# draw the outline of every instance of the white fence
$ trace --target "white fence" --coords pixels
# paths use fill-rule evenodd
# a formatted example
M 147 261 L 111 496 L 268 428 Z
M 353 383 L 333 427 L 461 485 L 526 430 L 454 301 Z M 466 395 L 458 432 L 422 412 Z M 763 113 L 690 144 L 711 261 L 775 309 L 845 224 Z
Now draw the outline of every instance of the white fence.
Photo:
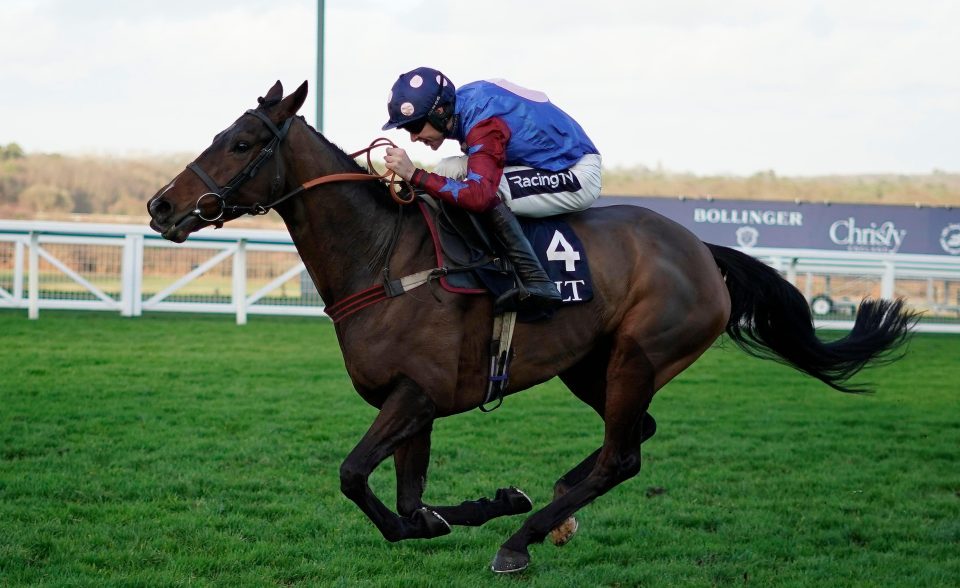
M 40 309 L 84 309 L 120 312 L 124 316 L 138 316 L 147 311 L 221 313 L 236 315 L 237 324 L 245 324 L 249 314 L 324 316 L 324 306 L 308 278 L 288 234 L 284 231 L 222 229 L 199 232 L 183 244 L 168 243 L 146 226 L 27 221 L 0 221 L 0 307 L 26 309 L 28 318 L 38 319 Z M 929 256 L 757 248 L 747 251 L 778 269 L 814 303 L 818 327 L 849 329 L 855 308 L 863 297 L 905 298 L 910 306 L 925 313 L 918 330 L 960 333 L 960 258 Z
M 20 221 L 0 221 L 0 307 L 26 308 L 29 319 L 37 319 L 40 309 L 80 309 L 118 311 L 124 316 L 138 316 L 147 311 L 219 313 L 236 314 L 237 324 L 246 324 L 247 314 L 278 314 L 323 316 L 324 305 L 310 282 L 303 281 L 304 267 L 286 231 L 224 229 L 199 233 L 183 244 L 166 242 L 146 226 Z
M 865 298 L 904 298 L 909 307 L 922 313 L 922 319 L 915 329 L 919 331 L 960 333 L 960 257 L 814 250 L 762 248 L 751 248 L 744 251 L 766 262 L 779 271 L 803 293 L 812 306 L 818 327 L 850 329 L 857 305 Z M 818 308 L 818 302 L 824 302 L 824 308 Z

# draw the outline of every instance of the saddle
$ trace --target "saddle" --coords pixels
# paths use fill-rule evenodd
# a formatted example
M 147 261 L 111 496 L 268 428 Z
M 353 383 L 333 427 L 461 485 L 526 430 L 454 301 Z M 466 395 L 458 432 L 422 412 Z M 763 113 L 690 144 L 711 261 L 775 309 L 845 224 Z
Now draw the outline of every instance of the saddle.
M 421 194 L 418 198 L 418 207 L 423 215 L 434 242 L 437 264 L 443 274 L 438 283 L 447 291 L 463 294 L 492 294 L 495 298 L 514 288 L 518 281 L 509 259 L 500 255 L 475 215 L 463 209 Z M 538 219 L 519 218 L 520 224 L 549 277 L 560 288 L 564 305 L 583 303 L 592 299 L 592 282 L 583 246 L 563 216 Z M 522 311 L 517 316 L 518 322 L 531 322 L 542 319 L 545 315 L 538 311 Z
M 490 292 L 477 273 L 481 268 L 509 276 L 512 270 L 508 260 L 500 257 L 496 254 L 492 243 L 474 216 L 464 209 L 448 205 L 427 195 L 419 195 L 417 201 L 418 207 L 425 220 L 434 244 L 437 266 L 445 271 L 438 281 L 445 290 L 462 294 L 485 294 Z
M 519 281 L 509 260 L 498 254 L 491 240 L 474 215 L 459 207 L 453 206 L 425 195 L 419 195 L 418 205 L 433 239 L 440 284 L 445 290 L 462 294 L 480 294 L 491 293 L 497 298 L 514 287 Z M 592 298 L 592 285 L 582 245 L 567 223 L 559 217 L 544 219 L 519 219 L 522 228 L 550 278 L 564 294 L 563 304 L 586 302 Z M 496 309 L 489 351 L 489 372 L 487 392 L 479 410 L 488 412 L 501 406 L 509 377 L 509 367 L 513 356 L 512 337 L 516 322 L 530 322 L 546 318 L 544 312 L 527 310 L 519 312 Z M 564 286 L 572 288 L 571 296 L 564 293 Z

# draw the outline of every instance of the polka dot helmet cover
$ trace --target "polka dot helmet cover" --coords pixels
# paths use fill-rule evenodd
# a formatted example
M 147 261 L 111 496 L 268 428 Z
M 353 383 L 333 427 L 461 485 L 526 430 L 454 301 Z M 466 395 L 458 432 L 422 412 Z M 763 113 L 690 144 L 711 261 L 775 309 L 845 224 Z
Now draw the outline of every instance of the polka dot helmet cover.
M 388 107 L 389 120 L 381 129 L 386 130 L 396 128 L 411 122 L 426 117 L 439 103 L 452 103 L 455 95 L 455 88 L 451 81 L 443 74 L 437 70 L 426 67 L 420 67 L 405 73 L 401 74 L 391 89 L 388 99 Z

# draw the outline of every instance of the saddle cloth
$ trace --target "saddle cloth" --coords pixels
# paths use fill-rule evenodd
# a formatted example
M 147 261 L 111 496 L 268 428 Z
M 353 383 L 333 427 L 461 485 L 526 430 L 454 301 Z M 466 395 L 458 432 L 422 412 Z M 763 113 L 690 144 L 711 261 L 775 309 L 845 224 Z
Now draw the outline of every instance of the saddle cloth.
M 447 268 L 448 273 L 439 280 L 442 287 L 449 291 L 464 294 L 492 293 L 496 297 L 515 287 L 515 280 L 512 270 L 504 259 L 500 258 L 475 217 L 463 209 L 440 202 L 430 197 L 420 196 L 418 204 L 432 236 L 436 252 L 438 267 Z M 521 226 L 549 277 L 558 286 L 564 305 L 583 303 L 593 299 L 593 288 L 586 252 L 582 243 L 565 219 L 565 215 L 542 218 L 519 218 Z M 540 319 L 542 315 L 531 313 L 520 313 L 518 320 L 525 322 Z

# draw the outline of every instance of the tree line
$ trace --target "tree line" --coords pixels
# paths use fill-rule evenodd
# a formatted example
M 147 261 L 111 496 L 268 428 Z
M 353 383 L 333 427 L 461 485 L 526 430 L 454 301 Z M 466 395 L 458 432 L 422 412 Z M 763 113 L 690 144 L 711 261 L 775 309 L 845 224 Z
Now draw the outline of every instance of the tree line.
M 15 142 L 0 147 L 0 218 L 67 218 L 76 215 L 107 215 L 144 218 L 146 201 L 185 167 L 190 157 L 176 155 L 130 158 L 27 153 Z M 920 175 L 881 174 L 877 175 L 808 177 L 782 177 L 771 171 L 759 172 L 750 176 L 703 176 L 640 166 L 604 170 L 604 194 L 619 195 L 710 197 L 718 199 L 756 199 L 816 202 L 852 202 L 882 204 L 915 204 L 953 206 L 960 204 L 960 174 L 937 171 Z
M 162 157 L 126 158 L 87 156 L 68 156 L 56 154 L 26 154 L 15 143 L 0 148 L 0 218 L 64 217 L 69 215 L 86 214 L 129 216 L 144 216 L 146 200 L 179 172 L 188 161 L 187 157 L 168 156 Z

